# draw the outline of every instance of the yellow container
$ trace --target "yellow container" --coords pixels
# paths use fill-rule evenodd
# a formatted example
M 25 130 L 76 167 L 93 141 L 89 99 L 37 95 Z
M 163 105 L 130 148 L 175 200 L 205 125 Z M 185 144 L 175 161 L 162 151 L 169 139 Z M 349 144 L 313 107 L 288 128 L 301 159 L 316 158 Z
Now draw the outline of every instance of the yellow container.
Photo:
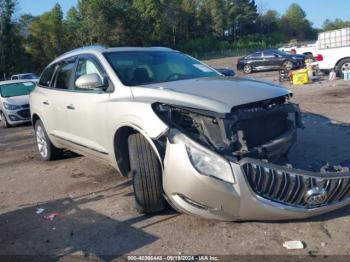
M 293 85 L 301 85 L 305 84 L 309 82 L 308 71 L 307 69 L 303 69 L 295 71 L 292 73 L 293 77 Z

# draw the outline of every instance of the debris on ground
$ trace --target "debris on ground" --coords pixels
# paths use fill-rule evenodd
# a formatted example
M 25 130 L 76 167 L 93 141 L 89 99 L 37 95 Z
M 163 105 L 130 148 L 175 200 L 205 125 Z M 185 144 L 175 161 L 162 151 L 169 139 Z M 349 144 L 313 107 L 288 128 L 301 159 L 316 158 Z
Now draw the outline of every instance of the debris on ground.
M 288 241 L 284 242 L 283 247 L 284 247 L 290 250 L 304 249 L 305 248 L 305 244 L 301 241 L 297 240 L 299 241 Z
M 333 70 L 332 70 L 329 75 L 329 81 L 333 81 L 336 80 L 336 72 Z
M 311 250 L 307 252 L 309 253 L 308 254 L 312 257 L 317 257 L 318 251 L 316 250 Z
M 43 208 L 37 208 L 36 210 L 36 214 L 40 214 L 44 212 L 45 209 Z
M 59 215 L 59 212 L 57 211 L 55 211 L 49 214 L 44 216 L 43 218 L 46 220 L 54 221 L 53 220 L 54 218 Z

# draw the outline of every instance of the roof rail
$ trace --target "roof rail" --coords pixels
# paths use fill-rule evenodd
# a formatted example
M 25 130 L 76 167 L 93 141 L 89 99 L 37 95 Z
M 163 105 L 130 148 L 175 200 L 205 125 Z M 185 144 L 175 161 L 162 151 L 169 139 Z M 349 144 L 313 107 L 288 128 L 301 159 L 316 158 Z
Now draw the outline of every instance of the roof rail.
M 152 46 L 150 48 L 155 49 L 159 49 L 170 50 L 174 50 L 170 48 L 169 47 L 159 46 Z
M 100 45 L 89 45 L 91 46 L 86 46 L 74 49 L 64 53 L 57 58 L 59 58 L 71 53 L 78 51 L 81 51 L 87 49 L 97 49 L 95 50 L 106 49 L 107 47 L 108 46 Z

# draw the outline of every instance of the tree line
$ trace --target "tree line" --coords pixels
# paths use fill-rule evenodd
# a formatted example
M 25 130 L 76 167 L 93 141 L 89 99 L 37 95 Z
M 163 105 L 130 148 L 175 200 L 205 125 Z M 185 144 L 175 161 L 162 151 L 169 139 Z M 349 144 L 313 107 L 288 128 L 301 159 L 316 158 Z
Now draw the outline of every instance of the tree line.
M 263 48 L 294 39 L 303 40 L 311 40 L 317 38 L 317 31 L 306 17 L 305 11 L 298 4 L 292 4 L 283 16 L 274 10 L 259 12 L 255 0 L 81 0 L 64 15 L 60 5 L 56 4 L 53 9 L 38 16 L 24 14 L 15 19 L 17 0 L 0 0 L 0 77 L 3 78 L 15 73 L 27 72 L 39 72 L 53 59 L 64 52 L 78 47 L 96 44 L 112 46 L 168 46 L 189 53 L 198 53 L 216 50 L 239 48 Z M 338 20 L 332 21 L 326 20 L 324 28 L 333 28 L 341 26 L 349 22 Z

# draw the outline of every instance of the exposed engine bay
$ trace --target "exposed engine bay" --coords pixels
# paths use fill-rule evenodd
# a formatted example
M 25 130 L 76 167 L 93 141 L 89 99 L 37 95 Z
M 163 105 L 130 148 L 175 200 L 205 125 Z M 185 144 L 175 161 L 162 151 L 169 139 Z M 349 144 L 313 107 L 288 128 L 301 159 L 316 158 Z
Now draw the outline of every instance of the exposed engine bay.
M 235 158 L 239 160 L 245 157 L 251 157 L 270 160 L 275 160 L 287 154 L 291 147 L 296 141 L 296 130 L 303 127 L 299 106 L 290 102 L 288 96 L 285 96 L 235 107 L 232 108 L 231 113 L 223 114 L 195 109 L 176 106 L 159 103 L 152 104 L 153 109 L 162 120 L 171 128 L 176 128 L 195 141 L 212 150 L 222 155 Z

